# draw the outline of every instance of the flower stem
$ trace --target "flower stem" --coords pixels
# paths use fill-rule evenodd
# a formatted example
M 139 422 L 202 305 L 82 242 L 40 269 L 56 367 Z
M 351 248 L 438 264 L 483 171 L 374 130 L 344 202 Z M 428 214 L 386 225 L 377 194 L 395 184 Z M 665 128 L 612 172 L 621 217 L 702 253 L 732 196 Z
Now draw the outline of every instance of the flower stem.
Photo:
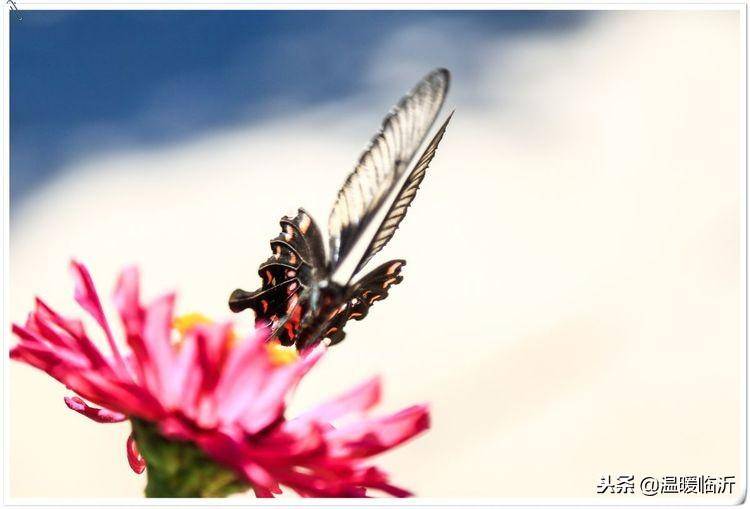
M 251 486 L 239 478 L 235 472 L 220 465 L 209 458 L 194 443 L 169 440 L 160 435 L 153 424 L 133 418 L 132 422 L 135 440 L 142 456 L 146 462 L 147 484 L 144 495 L 151 498 L 158 497 L 191 498 L 225 497 L 235 493 L 247 491 Z

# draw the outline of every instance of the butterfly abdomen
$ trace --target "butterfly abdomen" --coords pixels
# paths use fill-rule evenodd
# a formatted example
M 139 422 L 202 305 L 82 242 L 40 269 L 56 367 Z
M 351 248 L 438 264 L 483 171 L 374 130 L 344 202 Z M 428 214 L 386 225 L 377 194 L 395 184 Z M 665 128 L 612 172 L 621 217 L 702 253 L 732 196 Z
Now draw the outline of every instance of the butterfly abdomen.
M 326 263 L 325 253 L 320 234 L 312 219 L 303 209 L 299 209 L 298 214 L 293 218 L 285 216 L 280 220 L 281 232 L 270 241 L 272 255 L 258 267 L 258 273 L 263 285 L 253 293 L 238 289 L 234 291 L 230 297 L 229 304 L 231 310 L 236 313 L 249 308 L 255 312 L 257 324 L 269 325 L 273 328 L 275 336 L 285 345 L 293 343 L 299 331 L 300 323 L 307 310 L 307 303 L 305 293 Z

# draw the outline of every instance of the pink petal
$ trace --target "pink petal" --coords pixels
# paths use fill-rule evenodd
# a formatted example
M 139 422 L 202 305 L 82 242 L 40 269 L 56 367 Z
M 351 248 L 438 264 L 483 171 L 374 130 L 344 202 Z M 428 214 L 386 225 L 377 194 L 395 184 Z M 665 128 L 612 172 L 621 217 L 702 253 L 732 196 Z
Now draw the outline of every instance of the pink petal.
M 111 423 L 126 421 L 126 416 L 120 413 L 111 411 L 103 408 L 97 408 L 89 405 L 80 398 L 76 396 L 71 397 L 64 397 L 64 401 L 69 408 L 99 423 Z
M 35 298 L 35 312 L 44 320 L 48 320 L 64 330 L 73 337 L 85 336 L 85 332 L 82 324 L 80 320 L 72 319 L 66 319 L 57 313 L 40 298 Z
M 375 484 L 369 485 L 367 486 L 399 498 L 405 498 L 415 496 L 412 492 L 391 484 L 387 483 L 379 483 Z
M 381 383 L 379 377 L 373 377 L 350 390 L 302 414 L 295 419 L 308 420 L 317 420 L 323 422 L 329 422 L 339 418 L 347 414 L 355 412 L 362 412 L 372 407 L 380 400 L 381 390 Z
M 255 333 L 233 347 L 229 354 L 216 387 L 214 394 L 218 407 L 219 419 L 225 422 L 234 422 L 252 400 L 259 394 L 267 373 L 273 368 L 266 352 L 265 342 L 266 334 L 265 329 L 257 329 Z
M 100 351 L 86 335 L 83 326 L 80 321 L 67 319 L 57 313 L 40 299 L 37 297 L 36 302 L 35 312 L 37 320 L 51 325 L 53 324 L 68 334 L 75 340 L 78 350 L 89 358 L 93 366 L 98 367 L 105 367 L 109 368 L 109 363 Z
M 153 396 L 141 387 L 129 382 L 125 382 L 110 377 L 96 371 L 85 370 L 67 372 L 59 378 L 66 386 L 87 400 L 123 414 L 141 417 L 148 420 L 157 420 L 164 415 L 163 409 Z
M 375 467 L 370 467 L 365 470 L 355 475 L 352 481 L 365 487 L 375 489 L 399 498 L 410 497 L 414 495 L 409 491 L 389 483 L 386 474 L 377 468 Z
M 114 339 L 108 323 L 106 320 L 101 304 L 93 282 L 89 273 L 85 266 L 73 260 L 70 265 L 71 272 L 75 280 L 75 300 L 97 321 L 104 331 L 110 347 L 118 365 L 123 373 L 127 373 L 125 365 Z
M 42 370 L 61 382 L 65 383 L 65 377 L 70 373 L 85 371 L 91 367 L 87 358 L 78 352 L 52 347 L 41 338 L 32 332 L 13 323 L 12 332 L 22 340 L 10 352 L 11 359 L 23 362 Z
M 229 339 L 231 334 L 231 324 L 215 324 L 195 327 L 195 340 L 197 344 L 197 349 L 199 366 L 203 374 L 202 381 L 202 390 L 207 392 L 213 389 L 217 382 L 222 368 L 228 352 Z
M 259 432 L 274 421 L 282 414 L 285 407 L 285 396 L 296 386 L 299 381 L 322 356 L 325 351 L 325 346 L 321 344 L 307 354 L 291 364 L 275 368 L 267 377 L 267 380 L 262 390 L 255 399 L 250 400 L 250 404 L 245 409 L 243 415 L 239 417 L 239 421 L 245 431 L 251 434 Z
M 197 391 L 199 384 L 192 380 L 195 376 L 195 368 L 197 352 L 197 348 L 195 342 L 192 337 L 188 336 L 183 341 L 179 349 L 175 354 L 175 358 L 172 367 L 172 376 L 167 381 L 167 385 L 162 392 L 160 398 L 165 406 L 171 409 L 182 406 L 182 410 L 192 417 L 192 413 L 187 409 L 194 404 L 197 397 Z
M 175 296 L 171 293 L 157 299 L 146 308 L 143 335 L 144 344 L 148 353 L 149 361 L 152 365 L 151 372 L 153 379 L 152 383 L 157 383 L 155 387 L 149 384 L 152 392 L 159 394 L 168 384 L 168 380 L 171 376 L 174 352 L 171 343 L 172 318 Z
M 10 351 L 10 359 L 22 362 L 46 372 L 51 375 L 54 367 L 60 363 L 59 357 L 52 352 L 45 348 L 29 344 L 20 344 L 13 347 Z
M 238 378 L 245 375 L 250 371 L 265 370 L 272 365 L 267 355 L 262 355 L 260 351 L 265 351 L 265 345 L 269 332 L 267 328 L 258 328 L 246 338 L 237 343 L 230 351 L 226 360 L 221 376 L 220 385 L 227 389 L 234 386 Z M 259 364 L 254 369 L 248 370 L 248 364 Z M 222 390 L 217 387 L 217 391 Z
M 325 427 L 315 422 L 291 422 L 287 421 L 282 423 L 273 431 L 263 431 L 263 441 L 256 441 L 252 447 L 252 456 L 258 460 L 278 461 L 282 459 L 289 462 L 310 457 L 316 454 L 325 454 L 327 446 L 324 436 Z
M 266 489 L 270 491 L 279 490 L 278 484 L 275 480 L 266 470 L 256 463 L 245 459 L 243 469 L 242 469 L 250 483 L 254 486 Z
M 39 318 L 36 313 L 33 312 L 28 315 L 27 320 L 25 325 L 25 329 L 43 338 L 50 343 L 67 350 L 78 350 L 77 345 L 74 339 L 68 335 L 65 331 L 55 330 L 52 326 L 47 324 L 46 321 Z
M 146 467 L 145 461 L 141 455 L 138 450 L 137 445 L 131 432 L 127 440 L 126 446 L 128 461 L 131 468 L 136 474 L 142 474 Z
M 351 469 L 343 468 L 338 471 L 319 470 L 308 468 L 304 471 L 291 468 L 277 469 L 274 473 L 281 483 L 288 486 L 304 497 L 316 497 L 320 498 L 327 497 L 366 497 L 366 492 L 361 483 L 352 473 Z
M 248 446 L 242 441 L 237 441 L 222 433 L 211 433 L 198 438 L 198 444 L 206 453 L 216 461 L 231 466 L 240 473 L 254 486 L 275 493 L 280 493 L 280 487 L 275 478 L 271 476 L 267 470 L 251 459 L 251 454 L 247 453 L 253 448 Z
M 123 325 L 128 336 L 139 336 L 143 325 L 144 312 L 140 302 L 140 277 L 137 267 L 132 266 L 126 268 L 120 273 L 113 296 L 114 303 L 120 315 Z
M 426 405 L 415 405 L 385 417 L 357 422 L 329 432 L 327 436 L 332 447 L 331 455 L 337 457 L 364 457 L 374 455 L 396 446 L 429 428 L 429 412 Z
M 180 441 L 195 441 L 197 431 L 193 423 L 186 419 L 170 415 L 169 415 L 159 421 L 159 431 L 161 435 L 167 438 Z
M 113 300 L 121 319 L 126 336 L 126 341 L 131 348 L 136 359 L 135 372 L 142 382 L 145 378 L 145 373 L 149 365 L 148 355 L 142 337 L 143 324 L 145 312 L 140 303 L 139 274 L 137 267 L 128 267 L 120 273 L 113 296 Z
M 273 494 L 271 491 L 261 487 L 252 485 L 252 487 L 254 494 L 257 498 L 274 498 Z
M 61 368 L 74 369 L 86 369 L 92 367 L 90 360 L 77 349 L 68 349 L 57 347 L 53 344 L 51 345 L 42 337 L 33 332 L 29 329 L 12 324 L 12 332 L 22 340 L 22 344 L 18 345 L 38 352 L 46 351 L 54 354 Z

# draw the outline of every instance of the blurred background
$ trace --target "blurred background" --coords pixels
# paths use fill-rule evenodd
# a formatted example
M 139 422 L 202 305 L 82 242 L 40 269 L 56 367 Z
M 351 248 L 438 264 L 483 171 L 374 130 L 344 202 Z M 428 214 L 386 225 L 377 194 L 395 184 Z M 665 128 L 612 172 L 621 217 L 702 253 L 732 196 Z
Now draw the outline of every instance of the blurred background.
M 122 265 L 139 264 L 147 297 L 175 288 L 179 293 L 178 310 L 229 319 L 226 301 L 231 289 L 259 286 L 256 268 L 269 254 L 268 240 L 278 233 L 278 219 L 304 205 L 324 228 L 336 192 L 389 107 L 433 67 L 449 67 L 454 77 L 445 112 L 457 110 L 421 190 L 399 232 L 375 262 L 405 257 L 404 281 L 361 322 L 348 324 L 347 337 L 302 384 L 292 405 L 292 414 L 374 373 L 384 375 L 383 412 L 422 400 L 432 404 L 433 427 L 426 435 L 380 459 L 396 481 L 425 497 L 586 498 L 593 502 L 632 500 L 640 495 L 596 495 L 596 485 L 603 475 L 744 475 L 741 215 L 742 211 L 740 15 L 736 10 L 683 12 L 369 11 L 264 12 L 24 11 L 20 21 L 11 16 L 10 319 L 22 322 L 37 293 L 62 311 L 78 315 L 66 266 L 71 256 L 88 263 L 101 294 L 108 294 Z M 99 426 L 65 408 L 66 390 L 43 374 L 14 363 L 11 367 L 10 492 L 12 497 L 139 497 L 146 480 L 130 472 L 125 456 L 126 424 Z M 250 313 L 236 317 L 242 327 L 252 323 Z M 741 479 L 728 501 L 745 492 Z

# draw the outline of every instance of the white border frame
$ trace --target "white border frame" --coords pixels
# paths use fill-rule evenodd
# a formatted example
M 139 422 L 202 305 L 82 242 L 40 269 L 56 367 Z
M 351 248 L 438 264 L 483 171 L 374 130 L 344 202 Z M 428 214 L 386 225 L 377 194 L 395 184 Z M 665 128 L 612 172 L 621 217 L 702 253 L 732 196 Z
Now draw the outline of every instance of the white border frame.
M 119 498 L 63 499 L 47 498 L 12 498 L 7 494 L 10 483 L 9 447 L 10 443 L 9 368 L 9 289 L 7 284 L 9 273 L 9 179 L 10 157 L 9 126 L 9 19 L 15 15 L 9 0 L 4 4 L 4 13 L 0 23 L 3 95 L 2 100 L 2 155 L 3 169 L 2 208 L 3 213 L 2 270 L 3 294 L 2 319 L 3 359 L 2 363 L 3 415 L 2 434 L 3 471 L 2 482 L 2 507 L 54 507 L 58 506 L 81 507 L 140 507 L 146 505 L 169 506 L 201 506 L 210 505 L 232 507 L 352 506 L 387 507 L 401 506 L 434 507 L 531 507 L 725 507 L 729 505 L 749 506 L 746 492 L 738 493 L 735 501 L 712 505 L 709 498 L 703 497 L 677 503 L 668 497 L 650 499 L 636 498 L 625 503 L 613 499 L 611 503 L 592 503 L 590 498 L 563 498 L 556 504 L 549 499 L 525 498 L 438 498 L 418 497 L 410 499 L 245 499 L 171 499 Z M 126 2 L 79 1 L 75 2 L 42 2 L 14 0 L 19 11 L 36 10 L 368 10 L 649 10 L 723 10 L 738 11 L 740 15 L 741 60 L 740 99 L 741 116 L 740 137 L 740 180 L 742 188 L 740 234 L 742 294 L 741 355 L 739 360 L 744 374 L 741 437 L 740 441 L 743 455 L 738 481 L 743 480 L 747 491 L 747 400 L 748 364 L 747 335 L 747 141 L 747 5 L 744 1 L 715 3 L 651 2 L 616 3 L 589 1 L 575 3 L 533 2 L 522 3 L 495 1 L 466 3 L 421 1 L 413 2 L 298 2 L 222 2 L 212 3 L 200 2 L 158 3 L 141 0 Z

